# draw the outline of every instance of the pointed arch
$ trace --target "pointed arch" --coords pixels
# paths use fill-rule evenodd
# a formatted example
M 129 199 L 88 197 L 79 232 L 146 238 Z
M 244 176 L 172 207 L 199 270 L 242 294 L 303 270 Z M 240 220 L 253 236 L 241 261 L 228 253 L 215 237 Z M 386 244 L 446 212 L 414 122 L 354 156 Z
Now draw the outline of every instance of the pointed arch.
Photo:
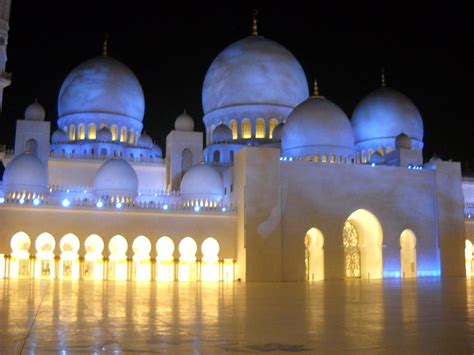
M 305 249 L 305 256 L 306 278 L 307 281 L 318 281 L 324 279 L 324 237 L 322 233 L 319 229 L 312 227 L 307 231 L 304 239 Z

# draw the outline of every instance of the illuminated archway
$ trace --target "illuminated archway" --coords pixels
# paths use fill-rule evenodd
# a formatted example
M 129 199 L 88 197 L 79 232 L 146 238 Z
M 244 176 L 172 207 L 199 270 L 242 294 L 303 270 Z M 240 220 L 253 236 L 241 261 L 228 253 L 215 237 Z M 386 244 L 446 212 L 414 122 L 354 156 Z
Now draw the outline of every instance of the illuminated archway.
M 36 253 L 35 278 L 38 279 L 44 278 L 45 279 L 54 279 L 55 272 L 54 251 L 56 244 L 54 237 L 49 233 L 44 232 L 40 234 L 36 239 L 35 243 Z
M 31 244 L 31 240 L 29 236 L 24 232 L 17 232 L 12 236 L 10 244 L 12 250 L 11 255 L 9 273 L 9 278 L 26 278 L 30 277 L 30 272 L 29 251 Z
M 206 281 L 219 281 L 219 263 L 218 265 L 219 258 L 218 256 L 220 248 L 217 240 L 213 238 L 209 237 L 202 243 L 201 247 L 201 251 L 203 256 L 201 266 L 201 280 Z
M 157 268 L 156 272 L 158 281 L 171 281 L 175 280 L 174 263 L 174 259 L 173 255 L 175 247 L 172 239 L 166 236 L 162 236 L 164 237 L 159 238 L 156 244 L 157 258 Z
M 126 254 L 128 247 L 127 241 L 124 237 L 120 235 L 116 235 L 109 241 L 108 248 L 110 253 L 109 260 L 108 278 L 112 280 L 127 280 L 127 258 Z
M 414 233 L 410 229 L 405 229 L 402 233 L 400 237 L 400 241 L 401 275 L 402 278 L 416 278 L 417 274 L 416 237 Z
M 188 237 L 184 237 L 179 244 L 179 248 L 180 256 L 179 260 L 178 277 L 178 281 L 192 281 L 196 280 L 197 275 L 196 264 L 196 257 L 197 245 L 193 238 Z
M 136 280 L 140 280 L 144 281 L 147 280 L 151 280 L 151 269 L 150 254 L 152 246 L 150 240 L 145 236 L 142 235 L 135 238 L 132 245 L 133 254 L 134 273 L 133 278 Z
M 469 240 L 465 240 L 465 263 L 466 273 L 466 277 L 471 277 L 472 275 L 472 262 L 473 246 L 472 242 Z
M 103 275 L 103 256 L 104 244 L 103 240 L 100 236 L 96 234 L 92 234 L 87 237 L 84 244 L 86 252 L 84 259 L 85 259 L 84 278 L 94 280 L 102 280 L 104 276 Z
M 305 247 L 305 255 L 306 277 L 306 281 L 318 281 L 324 279 L 324 252 L 323 248 L 324 244 L 324 239 L 323 235 L 320 230 L 314 228 L 310 228 L 307 232 L 304 239 Z
M 80 246 L 80 242 L 77 236 L 71 233 L 68 233 L 61 238 L 60 243 L 60 247 L 61 253 L 60 258 L 59 277 L 63 279 L 79 279 L 79 270 L 78 253 Z
M 377 218 L 370 212 L 364 209 L 359 209 L 350 215 L 344 224 L 343 233 L 345 276 L 347 278 L 361 278 L 366 279 L 379 278 L 383 277 L 382 249 L 383 235 L 382 228 Z

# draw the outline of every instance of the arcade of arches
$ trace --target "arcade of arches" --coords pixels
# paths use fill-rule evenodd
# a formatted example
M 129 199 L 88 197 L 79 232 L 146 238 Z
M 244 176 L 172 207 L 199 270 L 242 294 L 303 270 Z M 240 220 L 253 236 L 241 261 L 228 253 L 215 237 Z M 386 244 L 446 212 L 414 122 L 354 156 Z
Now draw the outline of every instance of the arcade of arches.
M 369 211 L 361 209 L 351 214 L 346 220 L 342 228 L 341 239 L 343 248 L 344 276 L 348 279 L 357 278 L 364 279 L 383 278 L 383 256 L 382 252 L 383 234 L 382 226 L 376 217 Z M 308 230 L 304 239 L 305 251 L 305 258 L 306 280 L 311 281 L 324 280 L 324 236 L 322 231 L 314 227 Z M 417 274 L 416 251 L 416 237 L 412 230 L 406 229 L 400 234 L 400 278 L 416 278 Z M 471 268 L 472 253 L 472 244 L 466 243 L 466 269 Z M 469 254 L 467 247 L 471 248 Z M 471 257 L 468 261 L 468 253 Z
M 231 281 L 235 279 L 235 260 L 219 258 L 220 247 L 218 241 L 211 237 L 204 240 L 200 247 L 202 258 L 197 258 L 198 245 L 192 237 L 186 237 L 181 239 L 178 245 L 179 257 L 175 257 L 175 242 L 168 236 L 159 237 L 155 245 L 157 257 L 151 258 L 152 242 L 148 237 L 141 235 L 136 237 L 133 241 L 131 247 L 133 254 L 132 258 L 126 257 L 129 246 L 127 239 L 120 235 L 116 235 L 110 239 L 108 245 L 109 257 L 104 257 L 105 244 L 103 238 L 96 234 L 89 235 L 84 242 L 85 256 L 79 256 L 80 242 L 78 237 L 71 233 L 64 235 L 59 242 L 60 255 L 55 255 L 56 239 L 49 233 L 45 232 L 37 236 L 34 242 L 35 253 L 31 256 L 30 251 L 32 241 L 29 235 L 21 231 L 14 234 L 11 239 L 11 254 L 6 256 L 0 255 L 0 277 L 15 278 L 56 279 L 120 280 L 156 281 Z

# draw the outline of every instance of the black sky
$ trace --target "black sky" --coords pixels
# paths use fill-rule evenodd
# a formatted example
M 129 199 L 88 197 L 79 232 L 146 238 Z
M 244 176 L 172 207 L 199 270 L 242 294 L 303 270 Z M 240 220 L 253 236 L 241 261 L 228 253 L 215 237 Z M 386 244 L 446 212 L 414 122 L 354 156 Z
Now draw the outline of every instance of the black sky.
M 145 129 L 163 148 L 166 135 L 172 128 L 175 117 L 185 108 L 194 116 L 198 129 L 202 129 L 201 87 L 206 71 L 214 57 L 229 44 L 250 34 L 252 7 L 259 9 L 259 33 L 287 47 L 300 61 L 310 82 L 316 74 L 321 93 L 339 105 L 350 116 L 358 101 L 380 85 L 379 70 L 385 66 L 388 85 L 403 92 L 415 102 L 423 117 L 425 130 L 425 160 L 435 153 L 444 159 L 463 161 L 470 160 L 470 165 L 474 166 L 472 101 L 473 97 L 473 28 L 474 16 L 472 3 L 449 2 L 442 5 L 417 5 L 396 1 L 348 5 L 344 2 L 319 1 L 303 2 L 285 1 L 286 5 L 222 1 L 217 4 L 200 2 L 170 4 L 163 1 L 28 1 L 12 0 L 7 70 L 13 74 L 13 84 L 4 92 L 4 112 L 1 120 L 0 141 L 11 147 L 13 143 L 15 120 L 23 117 L 24 108 L 36 97 L 46 107 L 47 117 L 55 130 L 57 96 L 62 82 L 70 71 L 82 61 L 100 54 L 104 32 L 110 33 L 109 54 L 125 63 L 134 71 L 142 84 L 146 100 Z

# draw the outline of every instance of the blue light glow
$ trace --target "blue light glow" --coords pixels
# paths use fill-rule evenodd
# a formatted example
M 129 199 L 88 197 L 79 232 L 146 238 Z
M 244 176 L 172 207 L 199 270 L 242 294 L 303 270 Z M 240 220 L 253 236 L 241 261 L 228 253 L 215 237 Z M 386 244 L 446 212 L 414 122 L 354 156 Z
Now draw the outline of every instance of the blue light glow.
M 222 212 L 226 212 L 226 207 L 222 207 Z
M 168 205 L 166 204 L 163 205 L 163 210 L 168 210 Z
M 0 202 L 2 205 L 5 201 L 5 198 L 4 197 L 0 197 Z
M 20 204 L 24 204 L 25 201 L 22 197 L 19 201 Z
M 37 198 L 36 197 L 33 201 L 33 205 L 38 206 L 40 204 L 40 200 Z
M 117 206 L 115 207 L 119 209 L 122 208 L 122 203 L 121 202 L 117 202 L 115 206 Z
M 96 203 L 96 207 L 98 208 L 102 208 L 104 205 L 102 201 L 100 200 Z
M 195 213 L 196 212 L 199 212 L 200 210 L 200 208 L 197 204 L 194 208 Z
M 441 273 L 439 269 L 434 269 L 432 270 L 418 270 L 417 272 L 417 276 L 420 277 L 437 277 L 441 276 Z
M 384 271 L 383 276 L 384 274 L 384 278 L 400 278 L 400 272 L 398 271 Z
M 374 167 L 375 167 L 376 164 L 375 163 L 371 163 L 371 166 Z
M 70 201 L 68 199 L 64 199 L 62 202 L 62 206 L 65 207 L 69 207 L 70 205 Z

